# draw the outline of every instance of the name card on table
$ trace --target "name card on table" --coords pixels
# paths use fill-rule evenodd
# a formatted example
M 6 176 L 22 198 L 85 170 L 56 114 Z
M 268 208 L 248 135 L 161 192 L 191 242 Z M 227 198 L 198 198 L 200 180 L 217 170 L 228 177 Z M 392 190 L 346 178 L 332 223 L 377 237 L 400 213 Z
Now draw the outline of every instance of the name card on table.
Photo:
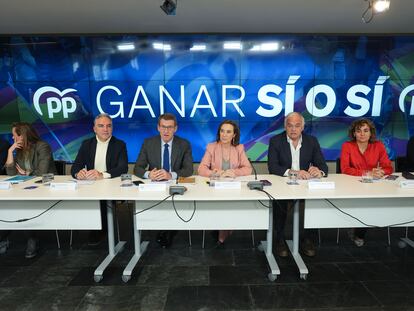
M 308 189 L 312 190 L 321 189 L 327 189 L 327 190 L 331 189 L 335 189 L 335 182 L 331 181 L 322 181 L 318 180 L 314 181 L 313 180 L 309 180 L 308 183 Z
M 77 186 L 77 183 L 75 182 L 51 182 L 50 185 L 50 189 L 53 190 L 76 190 Z
M 10 189 L 11 185 L 11 183 L 7 181 L 1 181 L 0 184 L 0 190 L 6 190 Z
M 146 192 L 157 191 L 166 191 L 167 187 L 167 184 L 165 183 L 142 183 L 144 184 L 139 184 L 138 188 L 140 192 L 141 191 Z
M 414 180 L 401 180 L 399 184 L 401 188 L 414 188 Z
M 215 181 L 214 185 L 215 189 L 241 189 L 241 182 L 239 181 Z

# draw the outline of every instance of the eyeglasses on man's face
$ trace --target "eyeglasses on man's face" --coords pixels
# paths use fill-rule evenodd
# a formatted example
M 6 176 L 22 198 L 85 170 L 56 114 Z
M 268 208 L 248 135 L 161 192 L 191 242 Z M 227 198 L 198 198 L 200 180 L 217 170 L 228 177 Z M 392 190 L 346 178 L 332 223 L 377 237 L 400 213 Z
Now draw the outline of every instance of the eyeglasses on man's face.
M 291 123 L 287 123 L 286 126 L 287 129 L 300 129 L 302 126 L 302 124 L 300 123 L 293 124 Z
M 109 129 L 112 128 L 112 124 L 97 124 L 96 127 L 100 129 L 107 128 Z
M 176 127 L 174 126 L 166 126 L 162 125 L 161 124 L 160 129 L 166 131 L 170 131 L 174 129 Z

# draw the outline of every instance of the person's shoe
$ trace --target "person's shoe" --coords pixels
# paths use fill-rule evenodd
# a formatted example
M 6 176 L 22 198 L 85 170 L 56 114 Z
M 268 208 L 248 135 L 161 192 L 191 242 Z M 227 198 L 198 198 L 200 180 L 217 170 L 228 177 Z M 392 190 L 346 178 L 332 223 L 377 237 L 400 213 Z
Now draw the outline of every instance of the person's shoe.
M 355 235 L 355 229 L 351 229 L 348 231 L 348 235 L 349 237 L 354 243 L 357 247 L 362 247 L 364 244 L 364 239 L 360 238 Z
M 303 254 L 309 257 L 313 257 L 317 254 L 316 253 L 315 247 L 312 241 L 308 239 L 304 239 L 302 243 L 301 242 L 301 247 Z
M 170 247 L 172 244 L 174 238 L 177 233 L 177 230 L 169 230 L 171 231 L 167 231 L 167 243 L 166 247 Z
M 157 234 L 156 240 L 159 245 L 163 248 L 166 248 L 170 246 L 169 232 L 167 231 L 159 231 Z
M 225 243 L 218 240 L 217 240 L 215 248 L 218 249 L 225 249 Z
M 25 253 L 25 258 L 29 259 L 33 258 L 37 256 L 38 248 L 39 250 L 38 240 L 34 238 L 29 238 L 27 242 L 27 247 Z
M 105 238 L 105 233 L 101 230 L 92 230 L 89 232 L 88 241 L 88 245 L 91 246 L 95 246 L 100 244 Z
M 356 236 L 355 236 L 353 240 L 354 244 L 358 247 L 362 247 L 364 244 L 364 239 L 360 238 Z
M 279 257 L 288 257 L 289 253 L 289 251 L 286 243 L 285 240 L 277 240 L 276 243 L 276 252 Z
M 9 240 L 5 239 L 7 240 L 4 240 L 0 241 L 0 254 L 2 254 L 6 253 L 9 246 Z
M 212 237 L 214 242 L 217 242 L 218 240 L 219 232 L 218 230 L 214 230 L 210 232 L 210 233 Z

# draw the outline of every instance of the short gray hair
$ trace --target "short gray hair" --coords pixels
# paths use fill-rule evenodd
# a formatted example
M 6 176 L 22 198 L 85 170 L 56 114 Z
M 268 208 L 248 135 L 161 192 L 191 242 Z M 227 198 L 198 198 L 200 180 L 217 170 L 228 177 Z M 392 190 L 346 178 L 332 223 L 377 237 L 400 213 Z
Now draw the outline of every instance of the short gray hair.
M 291 112 L 286 116 L 285 117 L 284 122 L 284 126 L 286 129 L 287 121 L 290 117 L 295 116 L 295 115 L 300 117 L 302 122 L 302 126 L 304 129 L 305 125 L 305 120 L 302 114 L 301 114 L 297 112 Z
M 112 124 L 112 119 L 110 115 L 106 113 L 100 113 L 102 114 L 98 114 L 95 118 L 94 121 L 94 125 L 95 125 L 97 120 L 101 118 L 108 118 L 111 122 Z

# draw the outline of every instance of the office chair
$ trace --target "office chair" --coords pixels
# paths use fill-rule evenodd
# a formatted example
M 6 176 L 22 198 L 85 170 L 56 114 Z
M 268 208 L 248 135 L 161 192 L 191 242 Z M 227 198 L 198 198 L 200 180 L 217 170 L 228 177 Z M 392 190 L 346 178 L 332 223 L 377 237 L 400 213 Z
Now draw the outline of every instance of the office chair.
M 403 172 L 405 168 L 406 162 L 406 157 L 402 156 L 397 156 L 395 160 L 395 172 Z

